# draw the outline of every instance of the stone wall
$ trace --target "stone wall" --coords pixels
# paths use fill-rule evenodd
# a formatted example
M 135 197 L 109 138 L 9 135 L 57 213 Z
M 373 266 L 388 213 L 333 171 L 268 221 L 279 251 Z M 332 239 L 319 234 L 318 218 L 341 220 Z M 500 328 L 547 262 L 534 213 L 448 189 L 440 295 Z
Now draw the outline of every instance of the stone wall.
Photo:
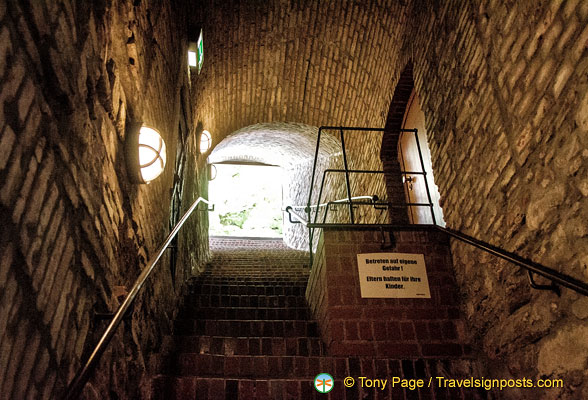
M 106 325 L 94 319 L 93 312 L 112 312 L 168 232 L 171 220 L 170 195 L 173 189 L 178 147 L 194 130 L 180 109 L 180 88 L 189 89 L 185 60 L 185 21 L 179 9 L 168 4 L 121 1 L 77 2 L 70 1 L 42 2 L 34 0 L 0 3 L 0 212 L 3 222 L 0 239 L 0 390 L 5 398 L 58 398 Z M 85 394 L 89 398 L 137 398 L 146 353 L 158 345 L 161 332 L 169 328 L 182 282 L 190 271 L 185 264 L 177 264 L 174 287 L 170 271 L 170 261 L 167 255 L 134 306 L 131 319 L 124 323 Z M 149 185 L 133 185 L 128 180 L 123 151 L 126 124 L 137 118 L 160 129 L 167 145 L 168 166 L 162 176 Z M 188 183 L 187 190 L 197 190 Z
M 588 281 L 588 197 L 588 50 L 588 3 L 579 1 L 502 2 L 490 1 L 471 2 L 449 1 L 443 3 L 415 1 L 412 6 L 406 45 L 406 63 L 412 58 L 416 88 L 425 116 L 435 172 L 447 225 L 536 261 L 584 281 Z M 528 287 L 525 274 L 513 265 L 502 262 L 459 243 L 452 244 L 456 275 L 463 295 L 463 306 L 473 332 L 489 359 L 493 376 L 564 378 L 565 388 L 526 395 L 554 398 L 586 398 L 588 394 L 588 346 L 585 339 L 588 304 L 586 298 L 564 288 L 561 297 L 549 292 L 534 291 Z M 523 392 L 508 392 L 511 398 L 522 398 Z

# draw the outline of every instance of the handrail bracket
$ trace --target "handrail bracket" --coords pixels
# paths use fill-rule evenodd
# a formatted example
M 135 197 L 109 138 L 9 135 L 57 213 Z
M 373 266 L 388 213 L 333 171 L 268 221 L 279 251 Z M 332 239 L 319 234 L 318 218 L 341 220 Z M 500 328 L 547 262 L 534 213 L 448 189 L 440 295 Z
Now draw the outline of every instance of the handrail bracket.
M 552 282 L 548 285 L 542 284 L 537 284 L 533 276 L 533 272 L 529 270 L 527 270 L 528 278 L 528 282 L 530 287 L 537 290 L 548 290 L 552 291 L 558 295 L 558 297 L 561 296 L 561 292 L 560 287 L 553 281 L 549 281 Z

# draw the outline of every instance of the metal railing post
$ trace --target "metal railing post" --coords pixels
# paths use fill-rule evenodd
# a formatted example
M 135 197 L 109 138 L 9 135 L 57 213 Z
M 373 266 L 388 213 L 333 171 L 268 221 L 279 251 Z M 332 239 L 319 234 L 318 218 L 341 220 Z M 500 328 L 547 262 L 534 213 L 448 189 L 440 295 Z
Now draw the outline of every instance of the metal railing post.
M 341 127 L 340 132 L 341 141 L 343 160 L 345 172 L 345 177 L 347 192 L 349 203 L 349 208 L 350 220 L 351 224 L 355 224 L 353 206 L 351 196 L 351 192 L 348 166 L 344 138 L 344 132 Z
M 418 137 L 418 133 L 417 129 L 414 129 L 415 138 L 420 161 L 422 169 L 427 196 L 429 202 L 433 225 L 437 225 L 435 216 L 434 212 L 434 208 L 428 185 L 427 174 L 425 170 L 424 160 L 423 159 Z

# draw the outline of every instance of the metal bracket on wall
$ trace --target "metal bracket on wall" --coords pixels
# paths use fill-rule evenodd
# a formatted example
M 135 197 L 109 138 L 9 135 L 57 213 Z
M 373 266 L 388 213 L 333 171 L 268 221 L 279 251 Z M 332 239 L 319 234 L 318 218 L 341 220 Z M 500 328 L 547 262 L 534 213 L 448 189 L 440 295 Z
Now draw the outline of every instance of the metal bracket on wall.
M 388 230 L 389 244 L 386 244 L 386 236 L 383 227 L 380 227 L 380 233 L 382 238 L 381 241 L 381 248 L 382 250 L 386 250 L 394 248 L 396 245 L 396 241 L 393 233 L 389 231 Z
M 211 211 L 211 212 L 215 210 L 215 205 L 213 204 L 204 204 L 204 207 L 199 207 L 198 210 L 201 211 Z
M 561 291 L 559 287 L 553 281 L 548 285 L 537 284 L 534 279 L 533 274 L 530 270 L 527 270 L 528 276 L 528 280 L 529 284 L 533 289 L 540 290 L 550 290 L 557 294 L 559 296 L 561 295 Z

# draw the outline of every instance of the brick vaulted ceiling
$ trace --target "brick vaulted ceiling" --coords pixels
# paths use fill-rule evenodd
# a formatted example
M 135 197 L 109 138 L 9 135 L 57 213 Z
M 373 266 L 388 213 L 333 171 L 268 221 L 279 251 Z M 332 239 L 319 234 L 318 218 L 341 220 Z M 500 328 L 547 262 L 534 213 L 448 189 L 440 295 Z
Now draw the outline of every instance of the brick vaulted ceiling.
M 299 0 L 235 1 L 204 1 L 193 5 L 193 26 L 202 26 L 204 35 L 204 64 L 201 74 L 192 76 L 195 116 L 213 135 L 213 145 L 218 144 L 225 136 L 250 125 L 272 122 L 293 122 L 316 126 L 327 125 L 384 126 L 393 91 L 393 67 L 399 60 L 407 10 L 402 1 L 355 1 Z

